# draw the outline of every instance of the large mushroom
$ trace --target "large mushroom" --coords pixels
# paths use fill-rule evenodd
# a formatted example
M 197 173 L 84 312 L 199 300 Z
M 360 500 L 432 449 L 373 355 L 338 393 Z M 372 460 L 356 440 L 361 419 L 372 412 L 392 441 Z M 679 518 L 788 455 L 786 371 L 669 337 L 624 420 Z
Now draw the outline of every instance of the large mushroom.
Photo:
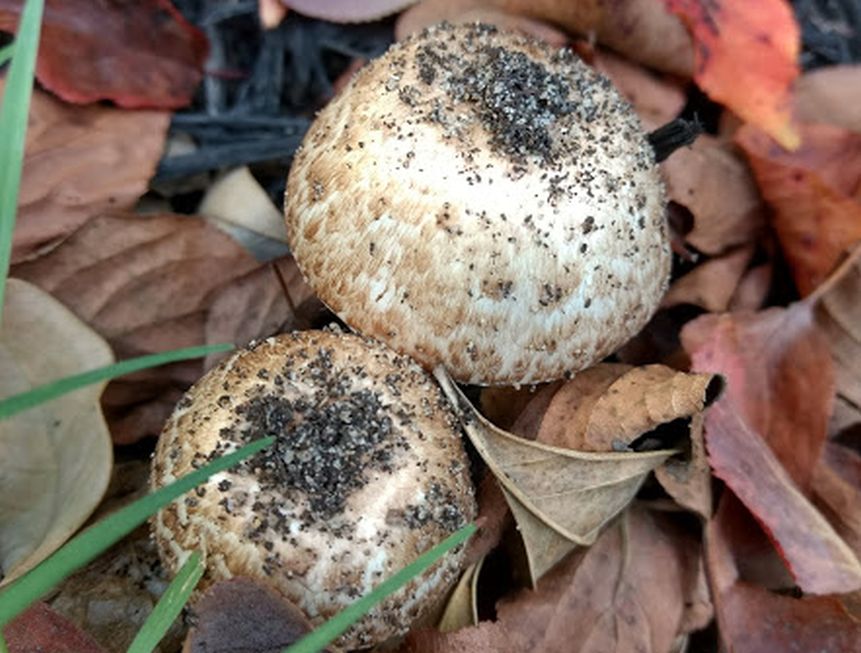
M 321 624 L 475 517 L 476 507 L 458 422 L 432 378 L 416 363 L 367 338 L 331 331 L 305 331 L 268 339 L 236 353 L 202 378 L 178 405 L 160 437 L 153 465 L 152 488 L 162 487 L 215 457 L 261 437 L 276 436 L 275 444 L 240 467 L 216 475 L 183 500 L 176 501 L 154 517 L 153 529 L 161 556 L 169 569 L 175 572 L 193 550 L 202 551 L 207 568 L 201 586 L 237 575 L 264 579 L 296 604 L 315 626 Z M 402 633 L 441 598 L 457 576 L 464 552 L 461 547 L 387 599 L 345 633 L 337 642 L 346 648 L 365 648 Z
M 351 327 L 417 359 L 428 368 L 441 364 L 459 381 L 478 384 L 524 384 L 551 380 L 581 370 L 614 351 L 643 327 L 656 309 L 668 283 L 671 257 L 666 225 L 664 191 L 652 148 L 633 110 L 606 79 L 567 50 L 554 51 L 539 42 L 482 25 L 438 25 L 400 43 L 365 68 L 318 116 L 295 158 L 287 184 L 286 213 L 289 242 L 301 270 L 322 300 Z

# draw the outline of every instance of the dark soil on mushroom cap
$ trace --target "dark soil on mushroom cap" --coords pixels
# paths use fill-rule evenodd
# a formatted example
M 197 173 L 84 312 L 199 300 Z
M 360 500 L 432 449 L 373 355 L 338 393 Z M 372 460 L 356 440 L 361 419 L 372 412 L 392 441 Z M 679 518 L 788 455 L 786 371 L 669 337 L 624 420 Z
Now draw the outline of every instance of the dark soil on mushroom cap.
M 276 444 L 249 462 L 261 485 L 261 496 L 271 489 L 283 493 L 285 488 L 299 491 L 307 501 L 308 511 L 301 517 L 306 524 L 319 523 L 340 513 L 351 494 L 365 485 L 373 471 L 388 472 L 396 452 L 408 448 L 408 443 L 398 435 L 379 394 L 367 389 L 347 391 L 333 366 L 328 350 L 320 349 L 316 358 L 304 367 L 303 372 L 311 377 L 320 390 L 311 398 L 291 400 L 262 385 L 236 410 L 245 420 L 237 428 L 239 437 L 246 442 L 269 436 L 276 436 Z

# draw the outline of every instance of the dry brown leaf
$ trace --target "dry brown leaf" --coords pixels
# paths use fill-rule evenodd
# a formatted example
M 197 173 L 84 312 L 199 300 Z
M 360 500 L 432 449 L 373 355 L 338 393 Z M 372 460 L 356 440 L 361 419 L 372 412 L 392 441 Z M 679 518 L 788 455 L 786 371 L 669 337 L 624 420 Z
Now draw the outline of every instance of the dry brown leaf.
M 258 264 L 239 244 L 201 219 L 188 216 L 109 214 L 93 218 L 49 254 L 14 267 L 14 273 L 50 292 L 110 342 L 119 358 L 124 358 L 203 344 L 207 313 L 215 295 L 222 286 L 256 268 Z M 164 413 L 183 391 L 202 374 L 202 361 L 196 360 L 171 365 L 125 377 L 109 385 L 104 400 L 112 428 L 132 411 L 147 411 L 146 405 L 162 396 L 166 398 L 150 423 L 136 415 L 115 432 L 118 441 L 127 442 L 159 431 Z
M 677 151 L 662 164 L 669 199 L 687 208 L 694 217 L 694 228 L 685 238 L 686 243 L 709 255 L 719 254 L 732 247 L 752 243 L 765 226 L 765 208 L 753 178 L 744 162 L 731 147 L 710 136 L 700 136 L 692 146 Z
M 71 234 L 90 218 L 105 211 L 131 208 L 145 191 L 163 150 L 170 117 L 169 112 L 123 110 L 102 105 L 76 106 L 64 104 L 49 94 L 35 90 L 31 103 L 17 219 L 14 232 L 12 262 L 21 262 L 49 249 Z M 0 95 L 4 87 L 0 78 Z
M 205 338 L 208 344 L 227 342 L 243 345 L 252 340 L 287 331 L 308 328 L 312 319 L 322 312 L 323 306 L 305 282 L 298 267 L 292 257 L 284 257 L 234 280 L 225 285 L 213 294 L 204 326 Z M 207 357 L 205 367 L 209 368 L 227 354 L 215 354 Z
M 656 478 L 667 493 L 680 505 L 706 519 L 711 517 L 713 504 L 711 470 L 709 466 L 703 437 L 704 419 L 703 413 L 698 413 L 691 418 L 690 431 L 690 452 L 686 457 L 677 456 L 669 459 L 655 471 Z
M 861 104 L 861 64 L 823 67 L 807 72 L 797 80 L 794 89 L 794 100 L 799 119 L 804 122 L 823 123 L 845 128 L 857 132 L 861 132 L 861 113 L 858 108 Z
M 686 100 L 686 93 L 680 83 L 662 78 L 644 68 L 605 50 L 596 50 L 593 63 L 596 69 L 608 76 L 615 85 L 634 107 L 646 129 L 654 129 L 676 118 L 683 110 Z
M 465 627 L 477 625 L 479 620 L 477 602 L 477 585 L 484 559 L 470 565 L 464 570 L 458 582 L 449 597 L 442 615 L 437 625 L 437 629 L 443 633 L 455 631 Z
M 747 267 L 753 256 L 754 250 L 753 246 L 743 246 L 702 263 L 687 274 L 674 281 L 661 303 L 662 309 L 681 304 L 689 304 L 701 307 L 708 312 L 725 312 L 729 307 L 742 280 Z
M 836 274 L 833 280 L 820 296 L 816 310 L 816 322 L 826 335 L 835 367 L 835 380 L 840 409 L 839 420 L 832 419 L 832 424 L 829 428 L 831 435 L 861 421 L 861 246 Z
M 398 653 L 499 653 L 503 651 L 507 653 L 526 653 L 517 648 L 510 635 L 501 624 L 494 622 L 481 622 L 477 626 L 462 629 L 452 633 L 441 633 L 436 630 L 428 629 L 417 629 L 410 632 Z
M 40 602 L 33 605 L 15 619 L 4 629 L 3 634 L 9 653 L 106 653 L 95 640 L 44 603 Z
M 113 456 L 109 432 L 99 406 L 99 397 L 106 384 L 101 381 L 0 421 L 0 494 L 9 499 L 0 504 L 0 585 L 10 582 L 46 558 L 80 527 L 98 504 L 108 484 Z M 36 287 L 16 279 L 9 279 L 7 286 L 6 301 L 0 338 L 0 396 L 10 396 L 56 379 L 113 363 L 114 357 L 108 344 L 55 299 Z
M 858 557 L 861 558 L 861 453 L 829 441 L 824 449 L 822 458 L 814 471 L 813 482 L 814 501 L 843 538 L 853 549 Z
M 693 48 L 691 39 L 681 22 L 666 10 L 661 0 L 592 0 L 577 2 L 561 2 L 557 0 L 424 0 L 402 14 L 396 25 L 396 37 L 399 41 L 409 34 L 442 20 L 452 20 L 466 10 L 483 7 L 491 8 L 548 22 L 570 32 L 596 37 L 598 41 L 638 62 L 663 71 L 689 76 L 693 69 Z
M 463 412 L 464 429 L 475 447 L 505 490 L 516 516 L 521 505 L 533 519 L 518 524 L 528 551 L 534 540 L 543 543 L 547 540 L 544 530 L 549 529 L 574 544 L 588 545 L 595 541 L 601 528 L 629 504 L 648 474 L 675 452 L 670 449 L 645 453 L 607 453 L 581 452 L 523 440 L 495 427 L 474 410 L 442 369 L 438 368 L 435 373 L 451 404 Z M 533 550 L 533 557 L 548 547 L 543 544 Z M 546 567 L 546 563 L 534 564 L 534 568 Z
M 715 377 L 710 374 L 688 374 L 660 365 L 637 367 L 618 364 L 600 364 L 580 373 L 556 392 L 545 413 L 537 439 L 544 444 L 582 451 L 612 451 L 625 450 L 634 440 L 660 426 L 681 418 L 689 418 L 702 412 L 707 404 L 708 394 Z
M 703 588 L 698 544 L 664 516 L 633 507 L 590 548 L 581 559 L 572 558 L 562 563 L 541 580 L 536 590 L 523 590 L 498 604 L 498 623 L 511 635 L 510 650 L 546 653 L 587 653 L 651 651 L 669 651 L 672 643 L 683 628 L 697 627 L 708 621 L 710 609 Z
M 746 272 L 740 281 L 727 309 L 733 312 L 746 311 L 756 311 L 763 307 L 771 287 L 773 274 L 773 266 L 771 262 L 767 262 L 752 268 Z

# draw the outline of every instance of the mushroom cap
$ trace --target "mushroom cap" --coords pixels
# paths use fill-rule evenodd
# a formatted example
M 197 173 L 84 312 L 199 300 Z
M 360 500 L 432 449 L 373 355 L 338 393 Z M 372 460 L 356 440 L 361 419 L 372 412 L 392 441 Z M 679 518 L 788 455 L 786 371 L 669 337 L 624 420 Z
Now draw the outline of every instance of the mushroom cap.
M 534 383 L 558 378 L 591 365 L 622 345 L 648 322 L 668 285 L 671 257 L 666 227 L 664 187 L 650 147 L 634 111 L 607 80 L 567 50 L 553 51 L 540 42 L 482 25 L 440 25 L 405 40 L 365 67 L 317 117 L 294 160 L 288 180 L 285 208 L 289 243 L 303 274 L 322 300 L 351 327 L 413 357 L 428 368 L 441 363 L 459 381 L 486 385 Z
M 236 353 L 202 378 L 179 403 L 159 439 L 153 466 L 152 487 L 161 487 L 216 457 L 261 437 L 276 435 L 276 443 L 242 464 L 214 476 L 187 496 L 159 512 L 152 523 L 160 555 L 169 569 L 176 571 L 194 549 L 202 552 L 207 566 L 201 586 L 238 575 L 263 578 L 296 604 L 316 627 L 475 517 L 476 506 L 458 423 L 437 385 L 417 363 L 368 338 L 337 332 L 311 330 L 271 338 Z M 462 546 L 376 607 L 338 640 L 347 649 L 370 646 L 406 631 L 412 622 L 441 598 L 458 574 L 463 555 Z

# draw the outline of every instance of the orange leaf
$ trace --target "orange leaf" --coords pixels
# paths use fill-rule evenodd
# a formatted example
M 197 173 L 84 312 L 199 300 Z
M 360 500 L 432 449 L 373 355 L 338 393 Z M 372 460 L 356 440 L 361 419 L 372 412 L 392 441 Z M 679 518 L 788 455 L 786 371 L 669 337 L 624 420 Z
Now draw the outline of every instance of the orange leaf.
M 799 29 L 788 3 L 783 0 L 664 0 L 667 7 L 684 21 L 695 42 L 695 81 L 710 98 L 725 105 L 745 120 L 762 128 L 787 149 L 796 149 L 801 139 L 791 121 L 791 98 L 790 87 L 799 74 L 797 61 L 800 41 Z
M 736 141 L 746 153 L 762 193 L 774 210 L 772 221 L 800 292 L 806 296 L 826 278 L 845 251 L 861 238 L 861 135 L 839 128 L 826 125 L 802 125 L 803 142 L 799 150 L 789 153 L 782 149 L 764 133 L 752 126 L 747 125 L 738 130 Z

